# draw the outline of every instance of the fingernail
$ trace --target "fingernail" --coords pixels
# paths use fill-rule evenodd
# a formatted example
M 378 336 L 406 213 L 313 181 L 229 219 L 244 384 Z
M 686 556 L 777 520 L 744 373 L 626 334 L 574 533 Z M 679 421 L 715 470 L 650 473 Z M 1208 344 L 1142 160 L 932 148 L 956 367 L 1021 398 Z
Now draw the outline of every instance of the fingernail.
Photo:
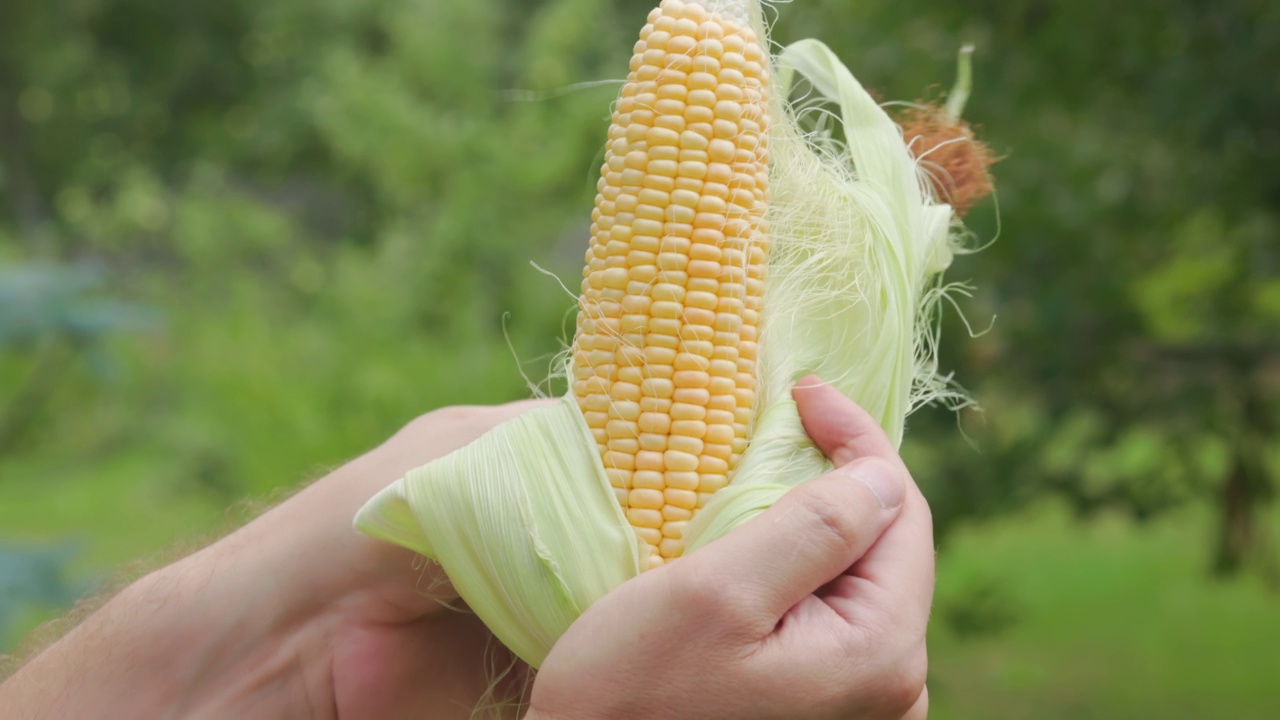
M 901 475 L 883 461 L 875 460 L 864 460 L 854 464 L 851 468 L 852 475 L 866 485 L 876 497 L 883 509 L 891 509 L 899 507 L 905 500 L 905 484 Z

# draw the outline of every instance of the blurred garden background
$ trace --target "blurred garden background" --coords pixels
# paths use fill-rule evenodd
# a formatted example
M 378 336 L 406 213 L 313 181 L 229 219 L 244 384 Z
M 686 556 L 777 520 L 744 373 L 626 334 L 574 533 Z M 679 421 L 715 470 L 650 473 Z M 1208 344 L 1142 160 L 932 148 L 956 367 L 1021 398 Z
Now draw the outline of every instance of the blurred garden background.
M 444 404 L 501 402 L 528 394 L 523 374 L 540 381 L 572 328 L 572 300 L 531 262 L 573 283 L 579 271 L 610 104 L 630 48 L 652 0 L 5 0 L 0 5 L 0 653 L 128 562 L 225 525 L 228 506 L 303 482 L 380 441 L 414 416 Z M 911 418 L 904 454 L 935 509 L 940 553 L 930 686 L 937 719 L 1280 718 L 1280 513 L 1274 504 L 1280 455 L 1280 4 L 1266 0 L 967 0 L 796 0 L 776 7 L 775 41 L 820 37 L 883 99 L 937 99 L 954 79 L 956 48 L 973 42 L 975 90 L 966 112 L 997 155 L 997 195 L 966 219 L 980 253 L 959 257 L 948 275 L 975 288 L 960 304 L 976 338 L 951 307 L 944 316 L 942 363 L 983 407 L 982 412 L 926 409 Z

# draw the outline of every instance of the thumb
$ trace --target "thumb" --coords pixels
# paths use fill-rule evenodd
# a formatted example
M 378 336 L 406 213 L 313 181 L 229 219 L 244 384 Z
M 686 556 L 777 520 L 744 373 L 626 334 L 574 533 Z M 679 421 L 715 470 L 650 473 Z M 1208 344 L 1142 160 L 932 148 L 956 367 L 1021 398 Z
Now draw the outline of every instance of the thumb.
M 893 464 L 874 457 L 855 460 L 788 492 L 773 506 L 755 518 L 674 565 L 673 569 L 684 568 L 702 583 L 711 582 L 734 595 L 740 609 L 770 628 L 794 605 L 846 571 L 863 556 L 898 514 L 906 492 L 906 474 Z

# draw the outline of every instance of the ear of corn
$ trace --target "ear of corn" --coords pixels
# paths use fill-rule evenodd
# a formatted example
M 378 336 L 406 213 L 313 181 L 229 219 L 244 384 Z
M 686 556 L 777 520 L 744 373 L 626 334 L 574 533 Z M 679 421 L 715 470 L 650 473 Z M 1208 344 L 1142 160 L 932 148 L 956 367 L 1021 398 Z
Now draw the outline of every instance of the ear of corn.
M 825 471 L 829 464 L 807 439 L 789 392 L 796 378 L 816 372 L 856 400 L 897 440 L 913 400 L 937 395 L 929 334 L 920 332 L 934 287 L 930 278 L 946 264 L 951 209 L 929 202 L 898 128 L 824 45 L 808 40 L 786 49 L 778 62 L 768 54 L 759 0 L 663 1 L 643 29 L 613 114 L 586 259 L 575 339 L 566 371 L 571 388 L 561 401 L 498 426 L 475 443 L 410 473 L 371 500 L 355 519 L 362 532 L 415 549 L 439 562 L 462 597 L 513 652 L 536 668 L 568 625 L 596 599 L 634 575 L 694 550 L 759 513 L 792 487 Z M 838 106 L 845 141 L 804 135 L 784 99 L 797 74 Z
M 747 445 L 757 383 L 756 362 L 768 243 L 765 226 L 768 186 L 768 77 L 763 50 L 753 30 L 713 15 L 700 5 L 668 2 L 653 11 L 640 35 L 610 126 L 587 253 L 572 361 L 572 389 L 600 451 L 608 478 L 631 525 L 651 551 L 646 564 L 653 566 L 682 553 L 684 526 L 715 492 L 723 488 Z

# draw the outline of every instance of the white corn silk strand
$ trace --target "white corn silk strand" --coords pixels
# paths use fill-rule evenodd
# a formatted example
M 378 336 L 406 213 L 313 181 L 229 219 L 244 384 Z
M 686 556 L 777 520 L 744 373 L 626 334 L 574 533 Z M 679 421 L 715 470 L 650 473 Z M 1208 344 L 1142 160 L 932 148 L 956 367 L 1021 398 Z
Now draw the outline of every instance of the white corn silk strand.
M 782 91 L 771 98 L 770 181 L 773 195 L 767 217 L 771 243 L 759 348 L 759 386 L 750 442 L 731 479 L 691 521 L 685 536 L 687 553 L 718 537 L 767 508 L 791 487 L 824 473 L 830 464 L 806 437 L 790 392 L 797 378 L 815 372 L 868 410 L 897 443 L 914 396 L 938 392 L 925 306 L 938 295 L 930 290 L 931 276 L 949 264 L 950 207 L 930 204 L 899 129 L 827 47 L 810 39 L 786 48 L 773 62 L 772 74 Z M 595 443 L 571 393 L 552 407 L 536 410 L 498 426 L 476 442 L 405 476 L 371 500 L 354 521 L 360 531 L 416 550 L 439 562 L 464 600 L 514 654 L 537 668 L 568 625 L 596 599 L 642 570 L 644 556 L 610 486 Z M 838 107 L 845 141 L 806 137 L 784 96 L 797 74 L 804 77 L 815 92 Z M 766 31 L 760 0 L 698 0 L 712 10 L 750 21 L 762 39 Z

